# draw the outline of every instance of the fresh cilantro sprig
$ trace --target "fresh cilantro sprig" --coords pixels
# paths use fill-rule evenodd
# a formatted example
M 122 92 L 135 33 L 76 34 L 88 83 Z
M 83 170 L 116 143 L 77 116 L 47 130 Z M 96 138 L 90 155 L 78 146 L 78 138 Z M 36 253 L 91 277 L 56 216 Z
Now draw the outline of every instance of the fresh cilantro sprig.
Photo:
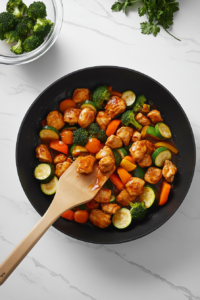
M 146 14 L 148 21 L 141 23 L 140 22 L 141 28 L 141 32 L 144 34 L 150 34 L 152 33 L 155 37 L 160 31 L 160 26 L 162 26 L 166 32 L 176 39 L 180 41 L 180 40 L 171 34 L 168 30 L 173 23 L 173 14 L 177 11 L 179 10 L 179 3 L 175 0 L 121 0 L 117 2 L 116 2 L 112 5 L 111 9 L 116 12 L 123 10 L 124 14 L 126 11 L 127 7 L 134 6 L 135 3 L 141 2 L 142 6 L 138 8 L 138 13 L 140 17 Z

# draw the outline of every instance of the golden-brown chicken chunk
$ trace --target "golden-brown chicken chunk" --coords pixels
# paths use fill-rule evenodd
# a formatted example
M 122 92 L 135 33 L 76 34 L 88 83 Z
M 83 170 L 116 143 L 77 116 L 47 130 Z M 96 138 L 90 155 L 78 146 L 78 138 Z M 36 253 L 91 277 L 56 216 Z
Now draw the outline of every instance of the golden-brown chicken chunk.
M 126 184 L 125 186 L 126 186 L 128 193 L 132 196 L 138 196 L 144 192 L 144 189 L 145 181 L 141 179 L 136 177 L 132 177 Z
M 89 100 L 90 92 L 89 94 L 89 89 L 83 88 L 77 88 L 79 89 L 75 89 L 75 92 L 74 90 L 72 100 L 76 103 L 80 103 L 86 100 Z
M 117 136 L 113 135 L 109 136 L 105 144 L 107 146 L 111 148 L 112 149 L 114 149 L 119 148 L 123 146 L 122 140 Z
M 163 121 L 163 117 L 162 119 L 160 112 L 157 110 L 153 110 L 149 112 L 147 116 L 147 117 L 151 119 L 152 123 L 153 123 L 155 124 Z
M 162 170 L 162 174 L 163 176 L 166 180 L 167 181 L 171 183 L 172 182 L 173 182 L 175 174 L 176 174 L 177 170 L 176 166 L 171 162 L 171 161 L 167 160 L 164 162 L 164 166 Z
M 60 130 L 65 124 L 63 119 L 63 115 L 57 111 L 52 111 L 47 115 L 46 122 L 47 120 L 47 125 L 50 126 L 51 126 L 57 129 L 58 130 Z
M 150 169 L 149 167 L 146 173 L 145 172 L 144 180 L 152 184 L 155 184 L 159 182 L 162 177 L 162 170 L 158 168 L 154 167 L 150 167 Z
M 113 96 L 107 103 L 106 107 L 105 105 L 105 110 L 107 114 L 111 119 L 115 117 L 115 116 L 124 112 L 126 108 L 126 104 L 124 100 L 116 96 Z
M 142 140 L 144 141 L 138 141 L 133 143 L 133 144 L 129 150 L 133 159 L 137 162 L 141 161 L 144 157 L 146 153 L 147 149 L 146 145 L 146 141 Z
M 99 162 L 99 166 L 101 171 L 103 172 L 107 172 L 113 169 L 115 165 L 115 159 L 109 156 L 102 158 Z
M 153 143 L 147 140 L 146 141 L 147 152 L 146 153 L 151 155 L 155 150 L 155 147 Z
M 136 196 L 132 196 L 128 193 L 126 189 L 124 189 L 124 191 L 123 189 L 117 197 L 116 196 L 116 201 L 123 206 L 129 206 L 129 203 L 135 200 L 136 198 Z
M 35 152 L 36 150 L 36 157 L 39 158 L 40 163 L 41 162 L 52 163 L 52 157 L 50 152 L 47 146 L 43 144 L 41 144 L 36 148 Z
M 149 119 L 141 113 L 138 113 L 135 118 L 137 122 L 143 126 L 151 125 L 151 123 Z
M 101 204 L 101 207 L 103 211 L 109 214 L 111 214 L 111 215 L 116 213 L 120 208 L 120 206 L 119 206 L 115 203 L 108 203 L 104 204 Z
M 117 135 L 123 142 L 125 146 L 128 146 L 129 143 L 133 134 L 133 129 L 130 127 L 121 127 L 121 128 L 117 130 Z
M 94 198 L 94 200 L 100 203 L 108 203 L 110 201 L 111 195 L 111 191 L 110 189 L 102 188 L 101 188 Z
M 133 134 L 131 141 L 133 142 L 133 143 L 141 140 L 141 133 L 137 131 L 136 130 Z
M 96 155 L 96 159 L 101 159 L 105 157 L 109 156 L 113 158 L 114 158 L 113 152 L 112 151 L 108 146 L 104 146 L 104 148 L 99 151 Z
M 149 154 L 145 154 L 144 158 L 139 162 L 138 163 L 139 166 L 143 168 L 151 166 L 152 162 L 151 156 Z
M 54 164 L 62 163 L 67 160 L 67 156 L 63 154 L 59 154 L 55 156 L 54 160 Z
M 80 173 L 88 174 L 92 173 L 94 165 L 96 159 L 91 155 L 86 155 L 88 156 L 79 156 L 76 161 L 77 163 L 77 172 Z
M 82 128 L 86 128 L 87 127 L 92 123 L 93 123 L 95 118 L 95 114 L 94 110 L 93 110 L 89 108 L 84 108 L 81 112 L 79 116 L 78 123 Z
M 96 118 L 96 122 L 97 122 L 101 130 L 102 129 L 106 131 L 107 128 L 111 120 L 111 119 L 107 114 L 107 113 L 103 111 L 99 111 Z
M 148 113 L 150 109 L 150 108 L 151 107 L 146 104 L 144 104 L 142 109 L 142 113 Z
M 77 123 L 78 123 L 79 116 L 81 112 L 81 109 L 75 108 L 69 108 L 65 110 L 64 115 L 64 121 L 68 123 L 69 125 L 73 125 Z
M 103 229 L 104 228 L 108 227 L 111 223 L 111 215 L 105 213 L 101 210 L 97 209 L 95 209 L 91 211 L 89 218 L 90 222 L 94 225 L 98 227 Z
M 56 166 L 55 175 L 59 178 L 70 166 L 72 162 L 70 158 L 68 162 L 68 160 L 62 163 L 58 163 Z

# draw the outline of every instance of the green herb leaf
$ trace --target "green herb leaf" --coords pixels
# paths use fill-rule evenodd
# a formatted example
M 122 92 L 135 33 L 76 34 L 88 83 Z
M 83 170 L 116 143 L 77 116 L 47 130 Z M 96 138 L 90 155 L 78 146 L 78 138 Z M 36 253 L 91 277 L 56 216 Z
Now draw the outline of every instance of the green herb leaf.
M 116 12 L 121 11 L 123 9 L 124 3 L 116 2 L 112 5 L 111 9 Z
M 153 34 L 155 37 L 160 30 L 160 27 L 154 24 L 152 24 L 148 22 L 142 22 L 144 23 L 140 23 L 141 27 L 141 32 L 144 34 L 149 34 L 153 33 Z

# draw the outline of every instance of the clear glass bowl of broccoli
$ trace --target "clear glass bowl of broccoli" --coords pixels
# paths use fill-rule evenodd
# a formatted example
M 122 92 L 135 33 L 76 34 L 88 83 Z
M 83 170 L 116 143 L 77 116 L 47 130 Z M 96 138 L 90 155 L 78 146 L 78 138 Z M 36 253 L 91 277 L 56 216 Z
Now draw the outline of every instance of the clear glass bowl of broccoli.
M 55 42 L 60 32 L 63 21 L 63 5 L 62 0 L 1 0 L 0 5 L 0 64 L 17 65 L 28 63 L 38 58 L 48 51 Z M 46 8 L 46 16 L 42 5 L 30 6 L 35 2 L 43 3 Z M 19 22 L 17 24 L 15 19 L 5 14 L 1 15 L 2 12 L 12 13 Z M 15 5 L 17 1 L 22 4 Z M 6 29 L 6 34 L 3 38 L 5 31 Z M 30 38 L 26 38 L 30 35 Z

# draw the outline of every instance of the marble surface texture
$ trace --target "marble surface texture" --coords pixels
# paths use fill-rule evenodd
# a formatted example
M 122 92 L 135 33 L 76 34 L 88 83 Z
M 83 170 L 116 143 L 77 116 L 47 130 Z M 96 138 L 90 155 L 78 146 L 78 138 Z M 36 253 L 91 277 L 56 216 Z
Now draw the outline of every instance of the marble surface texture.
M 31 104 L 44 88 L 60 77 L 80 68 L 98 65 L 116 65 L 131 68 L 143 72 L 159 81 L 177 98 L 190 120 L 195 137 L 197 150 L 197 161 L 195 175 L 190 189 L 182 205 L 167 223 L 149 235 L 135 241 L 118 245 L 97 245 L 84 243 L 68 237 L 51 227 L 49 230 L 0 289 L 0 300 L 33 300 L 37 299 L 48 300 L 60 299 L 81 300 L 135 299 L 140 300 L 152 299 L 157 300 L 195 300 L 200 299 L 200 187 L 200 120 L 199 116 L 200 40 L 200 20 L 199 16 L 200 0 L 180 0 L 180 10 L 175 16 L 175 24 L 171 30 L 173 34 L 180 38 L 181 42 L 175 40 L 162 30 L 156 38 L 142 35 L 138 24 L 146 17 L 139 18 L 135 9 L 130 9 L 126 17 L 123 13 L 112 13 L 110 8 L 114 0 L 64 0 L 64 21 L 62 31 L 55 45 L 41 58 L 29 64 L 18 66 L 8 66 L 0 65 L 0 183 L 0 263 L 4 259 L 36 223 L 40 218 L 25 196 L 18 178 L 15 162 L 15 150 L 17 134 L 24 115 Z

